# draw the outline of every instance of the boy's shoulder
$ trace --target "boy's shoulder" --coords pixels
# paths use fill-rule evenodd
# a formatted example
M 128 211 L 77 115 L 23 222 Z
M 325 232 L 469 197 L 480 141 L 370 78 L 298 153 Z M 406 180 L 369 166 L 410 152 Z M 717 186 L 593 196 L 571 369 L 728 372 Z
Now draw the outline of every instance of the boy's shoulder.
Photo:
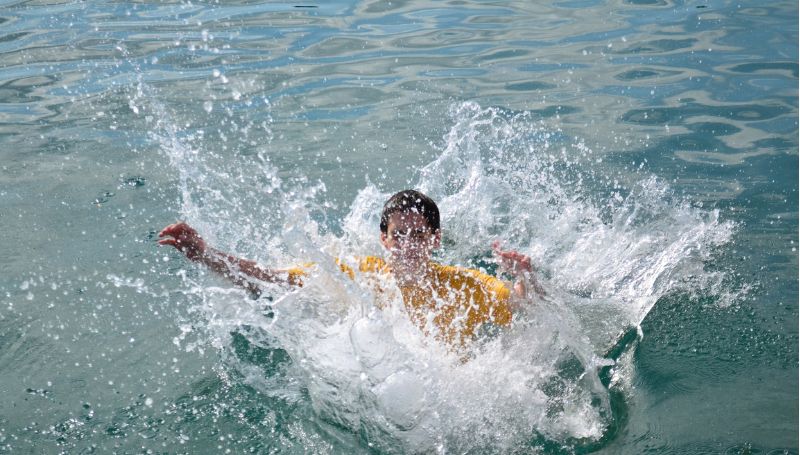
M 454 289 L 460 288 L 481 289 L 491 292 L 502 298 L 509 294 L 509 289 L 503 281 L 479 270 L 458 266 L 446 265 L 431 261 L 430 265 L 438 281 L 444 285 Z M 347 262 L 339 258 L 337 262 L 342 270 L 353 278 L 356 270 L 362 273 L 389 273 L 389 267 L 384 259 L 376 256 L 351 257 Z
M 484 280 L 497 279 L 479 270 L 461 266 L 447 265 L 431 261 L 430 263 L 431 267 L 437 274 L 462 278 L 474 278 Z
M 432 267 L 441 281 L 447 282 L 452 288 L 459 288 L 464 286 L 472 288 L 479 288 L 504 296 L 509 292 L 507 286 L 503 281 L 480 270 L 456 266 L 447 265 L 431 262 Z

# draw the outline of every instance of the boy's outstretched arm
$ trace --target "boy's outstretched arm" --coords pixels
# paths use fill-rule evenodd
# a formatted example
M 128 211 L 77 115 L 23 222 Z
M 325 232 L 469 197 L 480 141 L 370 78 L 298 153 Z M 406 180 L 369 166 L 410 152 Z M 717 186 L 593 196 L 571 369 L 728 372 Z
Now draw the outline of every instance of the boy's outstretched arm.
M 253 261 L 238 258 L 208 246 L 196 230 L 183 221 L 165 227 L 159 234 L 162 239 L 157 242 L 161 245 L 169 245 L 174 247 L 184 254 L 190 260 L 204 264 L 212 270 L 227 278 L 237 285 L 255 294 L 261 291 L 258 283 L 286 283 L 291 285 L 302 286 L 301 278 L 283 271 L 266 269 Z
M 534 291 L 539 297 L 544 297 L 546 293 L 536 278 L 531 261 L 530 257 L 516 251 L 511 250 L 505 251 L 500 249 L 500 242 L 496 241 L 492 243 L 492 248 L 499 261 L 500 267 L 515 277 L 514 292 L 518 297 L 527 298 L 530 290 Z

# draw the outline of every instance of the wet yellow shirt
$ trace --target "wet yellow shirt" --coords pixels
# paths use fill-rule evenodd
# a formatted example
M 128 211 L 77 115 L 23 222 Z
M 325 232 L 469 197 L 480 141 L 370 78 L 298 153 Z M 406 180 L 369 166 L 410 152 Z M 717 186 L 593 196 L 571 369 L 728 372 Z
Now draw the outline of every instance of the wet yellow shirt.
M 420 277 L 419 284 L 399 287 L 406 308 L 413 322 L 427 334 L 431 334 L 452 344 L 461 345 L 473 337 L 482 325 L 488 323 L 503 326 L 511 324 L 512 314 L 510 306 L 510 290 L 502 281 L 476 270 L 443 265 L 431 262 L 427 278 Z M 370 256 L 359 259 L 358 271 L 362 273 L 389 273 L 389 267 L 382 258 Z M 293 269 L 289 271 L 290 278 L 300 283 L 305 272 L 301 269 Z M 338 260 L 341 269 L 355 280 L 355 271 L 351 267 Z

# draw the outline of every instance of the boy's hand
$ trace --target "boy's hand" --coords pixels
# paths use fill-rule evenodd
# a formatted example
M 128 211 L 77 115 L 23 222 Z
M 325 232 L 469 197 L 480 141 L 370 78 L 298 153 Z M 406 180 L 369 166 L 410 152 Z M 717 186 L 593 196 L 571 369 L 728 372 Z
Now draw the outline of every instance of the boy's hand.
M 530 257 L 521 253 L 512 250 L 506 251 L 501 250 L 499 241 L 492 242 L 492 248 L 501 268 L 516 277 L 529 276 L 533 270 Z
M 546 294 L 533 272 L 533 268 L 530 257 L 514 250 L 505 251 L 500 248 L 500 242 L 496 241 L 492 243 L 492 247 L 501 269 L 511 274 L 515 277 L 514 292 L 518 297 L 527 298 L 529 294 L 530 289 L 542 299 Z
M 159 237 L 167 237 L 157 241 L 161 245 L 171 245 L 183 253 L 191 260 L 196 260 L 202 257 L 207 249 L 204 241 L 197 231 L 184 222 L 179 222 L 166 227 L 159 233 Z

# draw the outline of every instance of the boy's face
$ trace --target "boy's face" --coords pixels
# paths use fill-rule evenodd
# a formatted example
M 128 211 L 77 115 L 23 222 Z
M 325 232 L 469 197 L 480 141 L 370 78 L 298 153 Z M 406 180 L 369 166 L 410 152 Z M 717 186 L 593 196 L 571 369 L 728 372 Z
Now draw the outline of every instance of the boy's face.
M 381 232 L 381 242 L 392 255 L 393 266 L 412 272 L 419 270 L 427 265 L 433 250 L 440 246 L 441 232 L 433 232 L 424 216 L 418 213 L 410 212 L 396 212 L 390 216 L 388 225 L 387 232 Z

